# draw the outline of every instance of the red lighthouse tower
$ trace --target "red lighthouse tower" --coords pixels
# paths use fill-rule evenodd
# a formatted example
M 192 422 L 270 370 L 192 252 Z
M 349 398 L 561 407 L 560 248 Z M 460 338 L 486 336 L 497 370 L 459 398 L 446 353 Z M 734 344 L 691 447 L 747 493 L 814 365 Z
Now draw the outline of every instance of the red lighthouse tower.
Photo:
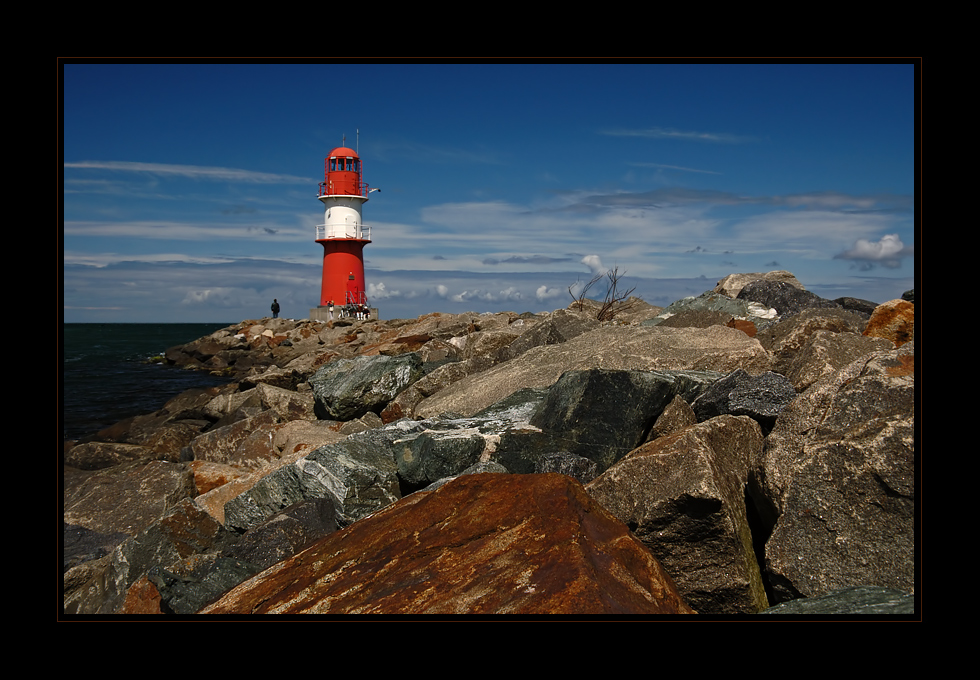
M 332 150 L 325 160 L 324 181 L 320 183 L 318 197 L 325 209 L 324 223 L 316 227 L 316 240 L 324 249 L 319 307 L 325 307 L 332 303 L 339 308 L 345 305 L 368 305 L 364 278 L 363 247 L 371 241 L 369 228 L 362 224 L 362 207 L 371 191 L 362 180 L 362 162 L 355 150 L 342 146 Z

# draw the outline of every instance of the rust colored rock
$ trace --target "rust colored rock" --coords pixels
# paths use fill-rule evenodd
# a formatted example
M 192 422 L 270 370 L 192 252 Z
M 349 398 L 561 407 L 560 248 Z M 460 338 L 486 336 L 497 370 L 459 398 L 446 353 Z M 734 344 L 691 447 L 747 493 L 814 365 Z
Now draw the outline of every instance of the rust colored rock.
M 117 613 L 123 615 L 158 615 L 163 614 L 161 607 L 161 596 L 155 585 L 144 576 L 134 583 L 127 591 L 123 604 Z
M 203 494 L 222 486 L 246 474 L 243 470 L 226 464 L 203 461 L 191 461 L 186 464 L 193 473 L 195 486 L 198 494 Z
M 628 528 L 590 498 L 580 483 L 569 477 L 553 473 L 532 475 L 478 474 L 461 476 L 433 491 L 414 494 L 322 540 L 302 552 L 234 588 L 216 602 L 202 610 L 201 614 L 294 613 L 339 614 L 670 614 L 695 613 L 678 594 L 670 578 L 649 551 L 629 532 Z
M 905 300 L 897 299 L 879 305 L 872 314 L 864 331 L 864 336 L 885 338 L 892 341 L 896 347 L 900 347 L 907 342 L 914 339 L 914 304 Z
M 734 328 L 742 331 L 750 337 L 756 337 L 757 331 L 757 327 L 753 322 L 746 320 L 733 318 L 732 320 L 727 323 L 727 327 Z

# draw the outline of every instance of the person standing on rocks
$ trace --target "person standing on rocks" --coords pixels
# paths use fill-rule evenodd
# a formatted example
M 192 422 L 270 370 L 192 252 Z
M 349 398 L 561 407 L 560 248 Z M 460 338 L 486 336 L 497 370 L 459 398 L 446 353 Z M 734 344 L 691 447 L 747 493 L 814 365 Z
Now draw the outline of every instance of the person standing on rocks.
M 332 321 L 334 320 L 334 304 L 332 299 L 328 302 L 329 308 L 329 320 Z
M 280 310 L 280 305 L 275 298 L 271 306 L 271 310 L 274 318 L 278 318 L 278 314 Z

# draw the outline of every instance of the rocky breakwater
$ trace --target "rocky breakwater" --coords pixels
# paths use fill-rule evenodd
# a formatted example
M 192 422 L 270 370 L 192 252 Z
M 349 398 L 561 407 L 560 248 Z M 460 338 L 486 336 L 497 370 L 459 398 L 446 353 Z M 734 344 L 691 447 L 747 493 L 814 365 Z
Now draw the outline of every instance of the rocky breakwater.
M 789 273 L 726 276 L 715 289 L 660 309 L 634 300 L 610 321 L 598 322 L 588 306 L 542 314 L 430 314 L 411 320 L 320 322 L 281 319 L 244 322 L 166 353 L 169 363 L 222 372 L 235 380 L 227 386 L 181 394 L 155 413 L 124 421 L 64 451 L 65 614 L 427 613 L 620 614 L 745 614 L 807 611 L 911 612 L 915 585 L 914 305 L 907 301 L 824 300 L 806 291 Z

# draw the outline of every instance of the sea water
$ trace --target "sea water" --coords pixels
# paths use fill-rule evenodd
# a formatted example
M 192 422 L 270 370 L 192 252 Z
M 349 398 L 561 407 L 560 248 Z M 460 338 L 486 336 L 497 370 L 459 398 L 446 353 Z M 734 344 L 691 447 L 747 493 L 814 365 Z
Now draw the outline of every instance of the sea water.
M 153 357 L 162 356 L 167 348 L 187 343 L 230 325 L 225 323 L 201 324 L 71 323 L 62 325 L 62 343 L 61 407 L 63 439 L 74 439 L 93 434 L 99 430 L 131 416 L 151 413 L 162 408 L 166 401 L 188 389 L 224 384 L 229 381 L 202 371 L 183 369 L 151 362 Z

